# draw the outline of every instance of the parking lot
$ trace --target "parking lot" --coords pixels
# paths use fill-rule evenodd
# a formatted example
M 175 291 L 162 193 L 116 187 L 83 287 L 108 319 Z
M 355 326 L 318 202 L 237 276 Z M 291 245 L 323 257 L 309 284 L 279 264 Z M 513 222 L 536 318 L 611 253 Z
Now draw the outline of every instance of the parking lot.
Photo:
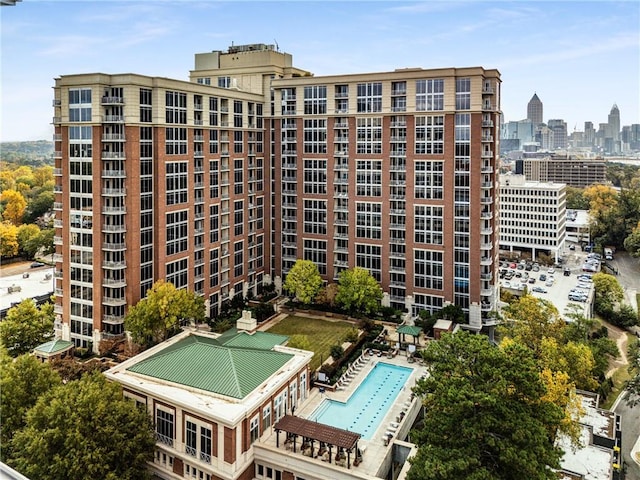
M 551 267 L 530 262 L 528 264 L 521 261 L 501 262 L 501 286 L 514 295 L 522 295 L 525 285 L 529 293 L 537 297 L 545 299 L 554 304 L 563 318 L 570 320 L 567 315 L 574 311 L 590 318 L 593 314 L 593 299 L 594 293 L 591 281 L 580 281 L 578 276 L 586 274 L 583 269 L 588 253 L 576 250 L 567 250 L 564 256 L 562 264 Z M 505 270 L 512 273 L 507 273 L 503 276 Z M 566 268 L 568 275 L 564 275 Z M 596 272 L 587 272 L 591 274 Z

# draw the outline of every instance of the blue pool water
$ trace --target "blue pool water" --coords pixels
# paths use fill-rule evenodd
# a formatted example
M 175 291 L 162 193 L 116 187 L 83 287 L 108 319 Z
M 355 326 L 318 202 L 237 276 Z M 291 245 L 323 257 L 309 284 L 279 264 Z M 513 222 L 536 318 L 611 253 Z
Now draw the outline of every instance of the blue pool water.
M 370 439 L 378 427 L 380 423 L 404 386 L 413 369 L 378 362 L 372 370 L 349 398 L 346 403 L 333 400 L 325 399 L 309 417 L 310 420 L 361 434 L 363 439 Z

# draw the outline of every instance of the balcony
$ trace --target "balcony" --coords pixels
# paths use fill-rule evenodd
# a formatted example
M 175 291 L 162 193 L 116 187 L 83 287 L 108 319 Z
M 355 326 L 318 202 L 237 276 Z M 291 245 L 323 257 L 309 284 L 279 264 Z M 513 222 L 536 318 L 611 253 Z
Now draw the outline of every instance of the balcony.
M 105 251 L 121 251 L 126 250 L 126 245 L 124 242 L 116 243 L 111 242 L 107 243 L 103 243 L 102 246 L 102 250 Z
M 392 136 L 391 138 L 391 142 L 405 142 L 407 141 L 407 137 L 405 136 Z
M 482 257 L 481 260 L 480 264 L 483 266 L 489 266 L 493 263 L 493 259 L 490 257 Z
M 105 151 L 101 152 L 101 159 L 104 160 L 125 160 L 126 156 L 124 152 L 114 152 Z
M 110 315 L 106 314 L 102 316 L 103 323 L 104 323 L 112 325 L 119 325 L 123 323 L 124 321 L 124 315 Z
M 493 217 L 493 212 L 491 211 L 485 211 L 481 212 L 481 218 L 484 219 L 492 219 Z
M 63 260 L 63 255 L 60 253 L 54 253 L 52 257 L 53 262 L 57 263 L 61 263 Z
M 103 96 L 101 99 L 101 103 L 104 105 L 113 105 L 124 104 L 124 98 L 121 96 Z
M 493 111 L 494 109 L 494 105 L 490 102 L 486 102 L 482 105 L 482 109 L 485 111 Z
M 406 127 L 406 121 L 394 121 L 390 122 L 390 124 L 391 127 Z
M 393 172 L 405 172 L 406 170 L 406 165 L 400 165 L 392 164 L 390 167 L 390 171 Z
M 58 269 L 54 270 L 53 275 L 56 278 L 63 278 L 63 274 L 62 270 L 56 270 Z
M 482 123 L 482 127 L 491 128 L 493 128 L 494 124 L 493 121 L 489 120 L 483 120 Z
M 106 115 L 102 117 L 103 124 L 104 123 L 124 123 L 124 116 L 122 115 Z
M 53 209 L 59 211 L 61 211 L 63 209 L 63 205 L 62 202 L 54 202 L 53 205 Z
M 62 157 L 62 151 L 54 151 L 54 153 L 53 155 L 55 159 L 61 159 Z
M 493 87 L 485 85 L 482 90 L 482 94 L 494 94 L 495 92 Z
M 126 305 L 126 300 L 125 298 L 117 297 L 103 297 L 101 302 L 103 305 L 118 306 Z
M 345 142 L 345 143 L 349 141 L 348 136 L 338 136 L 334 138 L 334 143 L 338 143 Z
M 104 133 L 106 134 L 102 134 L 102 141 L 105 142 L 124 142 L 125 140 L 125 135 L 120 133 Z
M 481 184 L 481 188 L 484 189 L 489 189 L 493 188 L 494 184 L 491 182 L 482 182 Z
M 339 108 L 335 110 L 335 114 L 346 114 L 348 113 L 348 109 L 344 108 Z
M 125 170 L 102 170 L 101 175 L 102 178 L 126 178 L 126 174 Z
M 491 281 L 493 278 L 492 274 L 488 273 L 481 273 L 480 277 L 482 278 L 480 279 L 487 281 Z
M 53 224 L 54 228 L 61 228 L 63 227 L 63 223 L 61 219 L 54 219 L 54 220 Z
M 483 135 L 481 139 L 482 142 L 493 142 L 493 136 L 489 135 Z
M 54 235 L 53 240 L 54 245 L 61 245 L 63 244 L 63 240 L 61 236 L 55 236 Z
M 126 260 L 114 261 L 103 260 L 102 265 L 103 268 L 112 269 L 117 269 L 126 268 Z
M 126 208 L 124 205 L 118 206 L 109 206 L 103 205 L 101 210 L 103 214 L 126 214 Z
M 495 168 L 493 166 L 489 165 L 486 165 L 481 167 L 481 173 L 494 173 Z M 484 154 L 483 155 L 484 157 Z
M 54 313 L 57 314 L 63 314 L 63 306 L 59 304 L 55 303 L 57 304 L 54 304 Z
M 334 154 L 334 156 L 348 156 L 348 151 L 335 151 Z
M 489 205 L 493 204 L 494 200 L 494 198 L 489 196 L 485 197 L 482 197 L 480 201 L 482 205 Z
M 346 122 L 339 122 L 334 124 L 334 128 L 338 129 L 347 128 L 348 128 L 348 123 Z
M 61 106 L 61 100 L 59 99 L 53 99 L 52 101 L 52 105 L 53 107 L 57 107 Z
M 54 168 L 53 171 L 53 175 L 56 176 L 62 176 L 62 168 Z
M 399 88 L 395 89 L 392 89 L 391 94 L 393 96 L 405 96 L 407 92 L 406 89 L 407 88 Z
M 53 141 L 56 142 L 62 141 L 62 134 L 54 134 L 53 137 Z
M 493 152 L 490 150 L 484 150 L 481 155 L 483 159 L 484 158 L 493 158 Z
M 406 106 L 392 106 L 391 108 L 391 112 L 406 112 Z
M 101 191 L 103 196 L 122 196 L 126 194 L 126 189 L 124 188 L 103 188 Z
M 481 228 L 481 234 L 486 235 L 490 235 L 494 233 L 492 229 L 490 228 L 485 227 Z
M 492 249 L 494 245 L 491 243 L 482 243 L 480 246 L 482 250 L 490 250 Z
M 102 229 L 103 232 L 114 233 L 125 233 L 126 231 L 126 226 L 123 224 L 119 225 L 103 224 Z
M 54 290 L 54 294 L 57 296 L 63 296 L 63 289 L 61 288 L 55 288 Z
M 55 124 L 60 124 L 62 120 L 61 117 L 57 116 L 54 116 L 52 119 L 52 123 Z

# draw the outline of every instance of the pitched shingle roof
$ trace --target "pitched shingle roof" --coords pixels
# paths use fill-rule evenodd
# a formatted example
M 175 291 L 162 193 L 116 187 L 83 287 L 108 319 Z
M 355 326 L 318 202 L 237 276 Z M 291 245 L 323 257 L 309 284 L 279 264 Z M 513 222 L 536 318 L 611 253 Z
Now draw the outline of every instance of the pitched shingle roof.
M 128 371 L 230 397 L 242 399 L 265 381 L 291 359 L 294 355 L 258 348 L 237 347 L 232 345 L 221 345 L 219 340 L 193 334 L 185 338 L 128 368 Z M 234 343 L 232 338 L 226 342 Z

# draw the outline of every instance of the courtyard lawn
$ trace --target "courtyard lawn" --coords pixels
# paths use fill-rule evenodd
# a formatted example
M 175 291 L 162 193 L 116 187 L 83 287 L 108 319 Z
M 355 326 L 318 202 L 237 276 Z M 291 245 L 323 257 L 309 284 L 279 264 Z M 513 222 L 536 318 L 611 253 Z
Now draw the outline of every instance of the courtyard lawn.
M 268 330 L 269 333 L 285 335 L 290 336 L 295 334 L 307 336 L 314 355 L 310 363 L 310 368 L 314 370 L 320 366 L 330 355 L 330 350 L 333 345 L 342 344 L 346 334 L 352 329 L 354 325 L 348 322 L 318 319 L 290 315 L 279 322 Z

